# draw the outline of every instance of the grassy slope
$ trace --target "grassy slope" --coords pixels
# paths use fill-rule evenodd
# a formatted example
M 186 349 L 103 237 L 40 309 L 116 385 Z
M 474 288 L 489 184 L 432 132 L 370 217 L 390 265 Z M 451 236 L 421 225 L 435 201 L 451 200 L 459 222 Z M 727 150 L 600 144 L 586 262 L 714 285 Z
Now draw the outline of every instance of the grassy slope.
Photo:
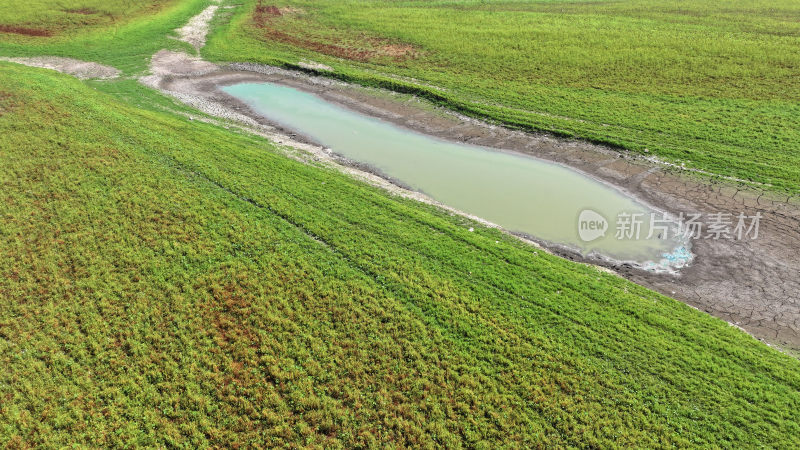
M 247 0 L 231 20 L 217 30 L 203 53 L 212 60 L 255 61 L 292 66 L 305 57 L 335 67 L 336 76 L 358 82 L 420 93 L 458 110 L 519 126 L 586 138 L 644 152 L 718 174 L 770 184 L 796 193 L 800 187 L 800 108 L 795 100 L 800 96 L 800 54 L 795 50 L 800 42 L 800 3 L 793 0 L 744 0 L 701 2 L 638 0 L 628 2 L 500 1 L 398 1 L 285 0 L 262 3 L 294 6 L 279 17 L 267 10 L 253 16 L 257 0 Z M 412 49 L 403 57 L 389 51 L 409 44 Z
M 51 72 L 2 63 L 0 67 L 0 382 L 0 441 L 4 444 L 172 444 L 228 446 L 233 443 L 360 445 L 388 442 L 410 445 L 460 443 L 491 448 L 497 444 L 696 445 L 797 447 L 800 443 L 800 362 L 776 352 L 721 321 L 614 276 L 535 251 L 516 240 L 427 206 L 394 197 L 328 169 L 305 165 L 282 156 L 267 142 L 157 111 L 132 106 L 96 89 L 165 106 L 168 102 L 130 81 L 88 85 Z
M 0 31 L 0 56 L 27 56 L 50 55 L 68 57 L 110 65 L 127 72 L 140 72 L 146 68 L 151 55 L 163 48 L 189 48 L 187 44 L 168 38 L 175 29 L 181 27 L 194 15 L 210 4 L 209 0 L 168 0 L 148 2 L 134 2 L 126 0 L 72 0 L 57 2 L 50 0 L 38 0 L 21 5 L 16 0 L 0 0 L 0 25 L 20 27 L 41 30 L 56 30 L 53 36 L 28 36 Z M 64 11 L 66 9 L 98 11 L 87 15 Z

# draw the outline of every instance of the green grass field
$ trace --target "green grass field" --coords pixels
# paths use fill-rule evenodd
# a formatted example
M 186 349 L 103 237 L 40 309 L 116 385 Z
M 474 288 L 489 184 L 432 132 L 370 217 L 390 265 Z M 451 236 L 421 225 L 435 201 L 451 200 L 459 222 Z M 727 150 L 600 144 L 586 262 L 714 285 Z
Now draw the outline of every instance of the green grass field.
M 724 322 L 617 277 L 546 254 L 498 232 L 413 201 L 400 199 L 329 169 L 293 161 L 266 141 L 163 112 L 172 102 L 130 81 L 84 83 L 53 72 L 2 63 L 0 67 L 0 394 L 0 442 L 8 447 L 88 445 L 221 446 L 243 445 L 406 446 L 588 445 L 797 447 L 800 443 L 800 362 L 771 349 Z
M 174 29 L 181 27 L 194 15 L 210 4 L 210 0 L 151 0 L 147 1 L 117 0 L 26 0 L 24 7 L 14 0 L 0 0 L 0 56 L 32 56 L 47 55 L 68 57 L 110 65 L 129 73 L 139 73 L 146 69 L 151 55 L 163 48 L 188 49 L 188 45 L 170 38 Z
M 0 3 L 0 32 L 21 39 L 28 37 L 48 37 L 80 34 L 88 29 L 112 27 L 138 17 L 149 16 L 176 1 L 172 0 L 155 0 L 147 2 L 135 2 L 123 0 L 71 0 L 55 2 L 51 0 L 28 0 L 23 8 L 18 2 L 6 1 Z
M 55 72 L 0 62 L 0 441 L 2 447 L 379 447 L 764 447 L 800 447 L 800 361 L 776 351 L 722 321 L 611 274 L 550 255 L 502 233 L 434 207 L 397 197 L 324 166 L 297 162 L 266 140 L 181 116 L 189 109 L 129 79 L 83 82 Z M 323 2 L 280 9 L 248 2 L 232 16 L 221 16 L 208 54 L 217 59 L 263 61 L 291 65 L 306 57 L 334 66 L 339 77 L 416 92 L 462 110 L 526 126 L 615 141 L 635 149 L 638 141 L 663 157 L 682 153 L 688 134 L 698 132 L 691 163 L 795 189 L 791 97 L 799 87 L 789 81 L 795 54 L 778 44 L 793 41 L 792 4 L 768 10 L 756 2 L 746 17 L 738 0 L 710 18 L 699 6 L 666 7 L 607 4 L 436 2 Z M 538 83 L 532 83 L 525 56 L 532 42 L 508 37 L 528 30 L 505 20 L 525 21 L 535 12 L 552 39 L 575 40 L 560 50 L 568 54 L 593 33 L 578 25 L 569 39 L 556 26 L 592 7 L 598 11 L 583 20 L 611 34 L 624 32 L 629 21 L 679 33 L 690 25 L 763 34 L 761 44 L 776 49 L 768 58 L 784 58 L 786 72 L 771 70 L 773 59 L 740 66 L 742 76 L 685 87 L 653 68 L 634 67 L 632 50 L 618 58 L 622 66 L 597 77 L 597 86 L 585 86 L 578 55 L 561 68 L 540 63 Z M 0 56 L 59 55 L 111 64 L 130 74 L 142 73 L 151 54 L 162 48 L 188 48 L 166 36 L 210 3 L 198 0 L 161 2 L 79 1 L 20 3 L 0 0 Z M 733 71 L 734 63 L 721 57 L 718 69 L 698 60 L 694 71 L 673 69 L 673 75 Z M 741 154 L 755 131 L 775 134 Z M 439 88 L 420 89 L 387 74 L 433 83 Z M 559 50 L 541 44 L 540 61 L 558 57 Z M 766 120 L 738 129 L 743 112 Z M 20 28 L 58 30 L 50 35 L 19 35 Z M 519 42 L 521 49 L 506 48 L 499 63 L 497 42 Z M 778 152 L 766 152 L 769 139 L 788 139 Z M 703 124 L 712 122 L 722 137 L 712 143 Z M 697 117 L 656 114 L 667 106 Z M 725 155 L 725 168 L 711 165 L 713 152 Z M 253 13 L 270 27 L 254 30 Z M 469 34 L 470 41 L 451 36 L 455 29 Z M 623 53 L 626 45 L 604 41 Z M 609 119 L 612 105 L 625 106 Z M 607 59 L 610 52 L 583 56 Z
M 650 0 L 569 2 L 565 1 L 439 1 L 245 0 L 233 15 L 221 15 L 216 31 L 203 54 L 217 61 L 253 61 L 294 67 L 306 58 L 334 67 L 334 77 L 423 95 L 453 109 L 519 127 L 584 138 L 610 144 L 717 174 L 771 185 L 775 189 L 797 193 L 800 188 L 800 62 L 800 3 L 793 0 L 718 0 L 699 2 Z

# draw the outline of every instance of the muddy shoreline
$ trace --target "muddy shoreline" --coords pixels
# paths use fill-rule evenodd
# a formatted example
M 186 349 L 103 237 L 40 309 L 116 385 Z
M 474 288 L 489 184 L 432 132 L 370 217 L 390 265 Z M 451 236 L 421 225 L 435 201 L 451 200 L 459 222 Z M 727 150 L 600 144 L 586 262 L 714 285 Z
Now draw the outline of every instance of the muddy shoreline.
M 141 81 L 212 115 L 254 127 L 277 142 L 329 157 L 352 173 L 363 172 L 384 176 L 370 168 L 336 156 L 316 143 L 257 114 L 245 104 L 221 91 L 219 87 L 244 82 L 272 82 L 300 89 L 352 110 L 437 138 L 519 153 L 567 166 L 608 184 L 660 210 L 674 214 L 715 213 L 762 215 L 758 238 L 754 240 L 693 239 L 694 262 L 677 275 L 658 274 L 637 269 L 631 265 L 587 258 L 572 250 L 547 244 L 529 236 L 517 235 L 533 241 L 562 257 L 605 267 L 632 281 L 660 292 L 736 325 L 769 344 L 794 354 L 800 351 L 800 197 L 766 191 L 729 180 L 714 179 L 596 144 L 509 129 L 470 118 L 439 108 L 417 98 L 376 89 L 353 86 L 326 78 L 265 66 L 243 63 L 219 66 L 181 54 L 161 52 L 153 57 L 152 74 Z M 405 189 L 401 182 L 387 180 Z

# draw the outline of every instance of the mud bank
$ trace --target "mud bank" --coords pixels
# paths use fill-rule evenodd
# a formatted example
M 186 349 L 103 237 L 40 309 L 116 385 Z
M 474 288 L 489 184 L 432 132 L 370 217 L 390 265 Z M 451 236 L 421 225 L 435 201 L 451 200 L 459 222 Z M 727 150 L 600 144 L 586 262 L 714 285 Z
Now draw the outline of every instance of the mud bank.
M 404 195 L 435 204 L 423 195 L 405 191 L 363 170 L 368 169 L 337 157 L 308 139 L 285 130 L 256 113 L 243 103 L 221 91 L 219 87 L 244 82 L 269 81 L 303 90 L 350 109 L 435 137 L 529 155 L 568 166 L 614 186 L 647 203 L 672 214 L 702 214 L 761 215 L 758 239 L 693 239 L 694 263 L 675 276 L 641 271 L 627 264 L 586 258 L 571 250 L 538 242 L 535 237 L 521 236 L 545 246 L 549 251 L 569 259 L 603 266 L 637 283 L 651 288 L 738 326 L 767 343 L 794 353 L 800 350 L 800 198 L 768 192 L 729 180 L 713 180 L 675 167 L 599 145 L 513 130 L 465 117 L 433 106 L 416 98 L 384 91 L 351 86 L 325 78 L 255 64 L 236 64 L 217 66 L 186 55 L 163 51 L 153 57 L 151 75 L 142 79 L 143 83 L 161 90 L 209 114 L 244 124 L 276 142 L 296 147 L 318 159 L 329 159 L 345 166 L 345 171 Z

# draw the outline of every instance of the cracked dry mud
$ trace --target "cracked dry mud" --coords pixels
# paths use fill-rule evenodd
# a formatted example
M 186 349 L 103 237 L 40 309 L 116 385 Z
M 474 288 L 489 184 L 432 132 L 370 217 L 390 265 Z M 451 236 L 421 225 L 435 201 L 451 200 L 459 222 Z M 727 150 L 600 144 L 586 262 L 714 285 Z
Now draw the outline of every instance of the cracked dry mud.
M 569 166 L 616 187 L 660 209 L 674 214 L 715 213 L 762 215 L 758 238 L 754 240 L 693 240 L 694 263 L 676 276 L 642 271 L 624 264 L 585 259 L 575 252 L 541 243 L 551 251 L 569 259 L 602 265 L 635 282 L 651 288 L 725 320 L 770 344 L 797 355 L 800 350 L 800 197 L 763 191 L 728 180 L 715 180 L 599 145 L 513 130 L 485 123 L 434 107 L 415 98 L 348 85 L 327 79 L 255 64 L 233 64 L 221 67 L 181 54 L 160 51 L 152 60 L 152 75 L 143 79 L 144 83 L 157 88 L 212 115 L 245 123 L 278 138 L 281 143 L 299 146 L 318 155 L 326 153 L 324 148 L 273 123 L 253 111 L 245 104 L 219 90 L 220 86 L 244 82 L 270 81 L 301 89 L 356 111 L 386 120 L 406 128 L 441 138 L 499 149 L 515 151 Z

